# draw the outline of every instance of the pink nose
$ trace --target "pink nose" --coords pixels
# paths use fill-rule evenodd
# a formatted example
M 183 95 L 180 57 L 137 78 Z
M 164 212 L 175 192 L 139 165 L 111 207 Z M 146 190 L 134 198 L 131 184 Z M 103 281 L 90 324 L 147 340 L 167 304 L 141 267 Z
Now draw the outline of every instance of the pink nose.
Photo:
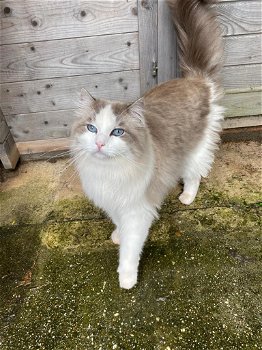
M 104 143 L 100 141 L 96 141 L 96 144 L 99 150 L 105 145 Z

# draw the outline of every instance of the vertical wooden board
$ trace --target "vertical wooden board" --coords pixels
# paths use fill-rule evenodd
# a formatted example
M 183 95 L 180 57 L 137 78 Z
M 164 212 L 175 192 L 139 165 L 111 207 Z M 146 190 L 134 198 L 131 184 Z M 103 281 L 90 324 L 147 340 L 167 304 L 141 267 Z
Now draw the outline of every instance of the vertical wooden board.
M 1 109 L 0 110 L 0 125 L 1 129 L 0 136 L 0 159 L 5 169 L 14 169 L 16 165 L 19 158 L 19 153 L 12 135 L 7 125 L 6 121 Z
M 157 65 L 157 13 L 158 7 L 157 0 L 138 0 L 138 12 L 139 34 L 139 43 L 140 65 L 140 90 L 141 96 L 148 90 L 157 84 L 157 75 L 153 76 L 152 72 L 154 63 L 154 61 Z
M 158 83 L 164 82 L 179 76 L 178 75 L 179 68 L 178 67 L 177 44 L 176 35 L 174 26 L 170 10 L 165 0 L 159 0 L 158 3 L 158 66 Z
M 14 169 L 16 166 L 17 162 L 19 158 L 19 153 L 13 138 L 10 132 L 9 132 L 3 144 L 0 144 L 0 159 L 5 169 Z
M 136 0 L 131 0 L 127 1 L 119 0 L 110 1 L 104 0 L 61 0 L 57 1 L 43 0 L 45 1 L 33 0 L 20 1 L 14 0 L 6 0 L 0 1 L 1 21 L 1 44 L 19 43 L 48 40 L 54 40 L 58 39 L 119 33 L 130 32 L 134 32 L 138 30 L 138 23 L 136 7 Z
M 4 116 L 0 108 L 0 143 L 3 143 L 7 136 L 9 132 L 9 128 L 6 121 Z

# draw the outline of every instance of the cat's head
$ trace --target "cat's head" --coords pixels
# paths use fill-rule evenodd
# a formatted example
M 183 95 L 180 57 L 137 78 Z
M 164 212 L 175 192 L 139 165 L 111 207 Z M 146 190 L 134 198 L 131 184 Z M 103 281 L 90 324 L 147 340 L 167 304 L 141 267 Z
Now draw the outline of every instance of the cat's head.
M 80 108 L 78 112 L 79 117 L 72 130 L 72 135 L 74 140 L 73 145 L 73 149 L 74 153 L 83 152 L 81 153 L 98 160 L 102 160 L 115 159 L 119 157 L 126 158 L 139 158 L 143 153 L 146 143 L 147 135 L 145 126 L 145 122 L 143 114 L 143 100 L 141 99 L 130 105 L 122 103 L 94 99 L 85 89 L 81 90 Z

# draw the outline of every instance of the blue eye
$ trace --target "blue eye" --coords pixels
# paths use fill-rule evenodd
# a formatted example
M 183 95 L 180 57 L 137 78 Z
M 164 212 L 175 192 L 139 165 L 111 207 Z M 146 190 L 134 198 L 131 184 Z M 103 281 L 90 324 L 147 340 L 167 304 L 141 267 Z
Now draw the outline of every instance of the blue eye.
M 93 133 L 97 133 L 97 129 L 94 125 L 90 124 L 87 124 L 87 129 L 91 132 Z
M 122 136 L 124 133 L 124 129 L 118 128 L 114 129 L 111 133 L 111 135 L 115 136 L 119 137 L 117 136 Z

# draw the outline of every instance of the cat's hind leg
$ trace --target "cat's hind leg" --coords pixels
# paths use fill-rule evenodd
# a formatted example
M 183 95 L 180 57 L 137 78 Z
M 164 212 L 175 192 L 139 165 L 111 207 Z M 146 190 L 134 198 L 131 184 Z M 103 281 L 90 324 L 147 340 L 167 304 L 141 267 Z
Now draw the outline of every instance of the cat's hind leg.
M 210 111 L 207 117 L 207 126 L 203 133 L 203 137 L 195 148 L 191 151 L 186 160 L 181 178 L 182 177 L 184 184 L 184 189 L 182 193 L 179 198 L 182 203 L 187 205 L 191 204 L 194 200 L 198 191 L 199 186 L 201 177 L 207 177 L 210 170 L 212 166 L 214 159 L 214 152 L 218 147 L 219 139 L 219 133 L 221 130 L 221 123 L 223 119 L 223 107 L 217 105 L 213 102 L 215 98 L 212 85 L 210 85 L 211 90 Z
M 195 178 L 185 177 L 183 177 L 184 187 L 182 194 L 179 197 L 180 202 L 186 205 L 190 205 L 194 200 L 197 194 L 200 183 L 201 177 L 197 177 L 197 175 Z

